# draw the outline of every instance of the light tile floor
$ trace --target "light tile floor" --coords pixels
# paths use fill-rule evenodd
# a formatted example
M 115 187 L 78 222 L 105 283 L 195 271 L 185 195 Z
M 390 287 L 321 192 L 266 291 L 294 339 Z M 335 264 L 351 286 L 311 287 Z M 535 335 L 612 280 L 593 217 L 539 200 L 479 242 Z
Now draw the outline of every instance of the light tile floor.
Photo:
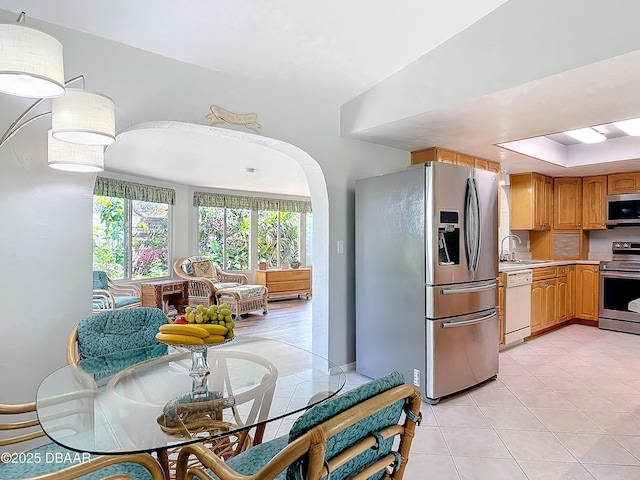
M 446 480 L 640 480 L 640 336 L 607 331 L 580 325 L 570 325 L 501 352 L 499 379 L 446 399 L 434 406 L 423 403 L 423 423 L 417 430 L 405 476 L 407 480 L 437 479 Z M 349 371 L 346 388 L 351 388 L 370 379 Z M 294 419 L 287 419 L 272 427 L 271 434 L 284 434 Z

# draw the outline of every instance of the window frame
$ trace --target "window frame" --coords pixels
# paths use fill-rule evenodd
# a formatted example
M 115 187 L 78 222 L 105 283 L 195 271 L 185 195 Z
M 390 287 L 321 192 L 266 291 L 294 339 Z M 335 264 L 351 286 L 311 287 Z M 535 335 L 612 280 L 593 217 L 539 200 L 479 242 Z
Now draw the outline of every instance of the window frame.
M 258 212 L 265 209 L 260 209 L 255 205 L 251 205 L 250 212 L 249 256 L 247 270 L 229 270 L 236 272 L 245 272 L 252 271 L 258 268 Z M 224 230 L 222 238 L 223 250 L 223 265 L 219 266 L 225 270 L 227 269 L 227 209 L 237 209 L 237 207 L 216 206 L 194 205 L 196 221 L 196 232 L 195 236 L 198 255 L 202 255 L 200 248 L 200 208 L 218 208 L 222 209 Z M 306 225 L 308 212 L 292 212 L 299 214 L 298 229 L 298 258 L 303 266 L 309 266 L 307 262 L 307 230 Z M 277 244 L 276 248 L 277 256 L 277 266 L 274 268 L 281 268 L 282 260 L 280 253 L 280 245 L 281 213 L 283 210 L 278 209 L 277 238 Z
M 175 189 L 138 183 L 107 177 L 97 176 L 95 182 L 91 205 L 95 205 L 96 197 L 105 197 L 118 199 L 123 202 L 124 251 L 122 268 L 123 272 L 123 278 L 113 278 L 117 281 L 125 281 L 130 283 L 151 281 L 171 278 L 173 270 L 174 213 L 175 199 Z M 153 203 L 167 206 L 167 237 L 166 241 L 167 261 L 167 275 L 157 277 L 133 278 L 133 233 L 134 229 L 133 220 L 133 201 Z M 95 226 L 92 213 L 92 232 Z M 92 249 L 92 265 L 94 256 L 94 249 Z

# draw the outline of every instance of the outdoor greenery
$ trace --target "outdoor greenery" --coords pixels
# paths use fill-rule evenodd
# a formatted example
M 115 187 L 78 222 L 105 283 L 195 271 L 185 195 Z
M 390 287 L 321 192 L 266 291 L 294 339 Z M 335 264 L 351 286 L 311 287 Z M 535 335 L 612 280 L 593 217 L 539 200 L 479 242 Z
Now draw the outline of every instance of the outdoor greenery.
M 94 211 L 93 234 L 94 243 L 93 256 L 93 270 L 104 270 L 111 279 L 137 279 L 161 277 L 169 275 L 168 254 L 168 205 L 166 204 L 101 196 L 94 196 Z
M 292 212 L 258 211 L 258 254 L 259 260 L 265 260 L 269 266 L 274 267 L 278 265 L 278 215 L 280 215 L 280 246 L 279 250 L 280 258 L 280 262 L 285 261 L 291 262 L 299 259 L 299 236 L 300 214 Z
M 250 217 L 252 212 L 248 209 L 237 209 L 218 207 L 199 207 L 199 254 L 204 257 L 209 258 L 226 270 L 250 270 L 249 261 L 250 235 L 251 228 Z M 278 211 L 259 211 L 257 228 L 258 242 L 258 259 L 267 261 L 271 266 L 278 266 Z M 300 213 L 280 212 L 280 261 L 292 261 L 299 259 L 299 235 Z M 225 211 L 226 213 L 226 237 L 225 232 Z
M 249 270 L 250 209 L 228 209 L 217 207 L 199 207 L 199 254 L 204 257 L 212 259 L 216 264 L 227 270 Z M 226 244 L 226 260 L 223 246 L 225 239 L 225 210 L 227 227 Z

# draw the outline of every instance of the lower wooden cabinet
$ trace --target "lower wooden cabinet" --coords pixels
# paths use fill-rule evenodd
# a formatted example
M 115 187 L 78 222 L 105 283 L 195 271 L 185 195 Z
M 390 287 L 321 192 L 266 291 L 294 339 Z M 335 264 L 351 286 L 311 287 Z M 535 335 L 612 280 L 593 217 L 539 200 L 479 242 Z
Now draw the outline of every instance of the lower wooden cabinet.
M 561 277 L 558 277 L 557 282 L 557 316 L 556 323 L 560 323 L 565 321 L 569 319 L 568 314 L 568 303 L 569 299 L 568 290 L 568 278 L 565 276 Z
M 575 290 L 576 266 L 546 267 L 538 268 L 533 270 L 533 282 L 531 288 L 531 331 L 534 333 L 575 318 Z
M 576 304 L 575 298 L 576 288 L 576 265 L 571 265 L 566 267 L 567 271 L 567 318 L 570 320 L 576 317 L 575 311 L 576 312 L 575 304 Z
M 586 320 L 592 320 L 596 321 L 598 319 L 599 279 L 599 265 L 576 265 L 576 291 L 575 295 L 576 301 L 576 308 L 575 317 Z

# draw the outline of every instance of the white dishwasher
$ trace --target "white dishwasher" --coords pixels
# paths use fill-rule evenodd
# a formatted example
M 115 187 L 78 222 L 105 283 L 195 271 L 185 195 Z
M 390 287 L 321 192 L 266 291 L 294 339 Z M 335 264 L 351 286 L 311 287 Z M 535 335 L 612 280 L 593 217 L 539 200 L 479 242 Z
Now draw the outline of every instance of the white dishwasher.
M 505 345 L 510 344 L 523 339 L 531 334 L 530 320 L 531 310 L 531 293 L 532 273 L 532 269 L 526 269 L 509 272 L 505 272 Z

